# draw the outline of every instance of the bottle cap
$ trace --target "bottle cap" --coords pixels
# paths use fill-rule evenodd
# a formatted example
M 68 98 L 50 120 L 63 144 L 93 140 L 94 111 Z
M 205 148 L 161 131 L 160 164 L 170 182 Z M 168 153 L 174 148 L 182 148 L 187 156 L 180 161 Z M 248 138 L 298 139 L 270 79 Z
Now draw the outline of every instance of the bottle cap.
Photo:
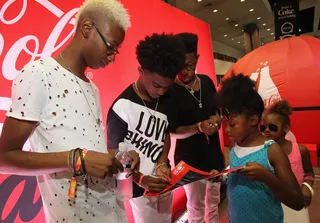
M 119 142 L 119 148 L 118 146 L 119 151 L 126 151 L 127 149 L 127 144 L 125 142 L 121 142 L 120 144 Z

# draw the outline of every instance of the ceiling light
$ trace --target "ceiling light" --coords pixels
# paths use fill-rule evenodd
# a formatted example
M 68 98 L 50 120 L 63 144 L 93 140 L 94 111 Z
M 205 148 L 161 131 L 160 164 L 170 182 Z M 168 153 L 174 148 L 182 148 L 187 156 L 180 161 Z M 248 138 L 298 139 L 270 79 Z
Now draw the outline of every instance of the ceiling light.
M 219 10 L 216 9 L 214 10 L 213 11 L 213 12 L 217 12 Z
M 266 23 L 264 23 L 263 26 L 266 26 Z
M 274 33 L 271 33 L 271 35 L 274 35 Z
M 237 42 L 240 44 L 240 41 Z
M 244 2 L 246 0 L 240 0 L 240 2 Z
M 234 38 L 231 39 L 234 40 Z
M 224 19 L 227 20 L 229 20 L 229 18 Z
M 235 27 L 239 26 L 237 25 L 239 24 L 235 24 Z
M 262 17 L 258 17 L 257 20 L 260 20 L 261 18 Z
M 269 27 L 267 30 L 268 31 L 270 31 Z
M 301 29 L 299 29 L 299 32 L 301 32 Z
M 198 2 L 201 2 L 203 0 L 198 0 Z
M 224 37 L 227 37 L 227 35 L 224 35 Z
M 251 12 L 255 10 L 253 9 L 248 10 Z
M 244 29 L 242 29 L 242 32 L 244 32 Z

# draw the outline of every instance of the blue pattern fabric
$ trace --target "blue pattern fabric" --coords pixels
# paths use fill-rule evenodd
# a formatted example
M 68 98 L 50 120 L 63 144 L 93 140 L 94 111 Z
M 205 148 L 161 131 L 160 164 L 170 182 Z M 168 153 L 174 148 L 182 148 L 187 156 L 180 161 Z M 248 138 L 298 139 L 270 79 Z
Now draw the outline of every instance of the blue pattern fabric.
M 228 175 L 227 184 L 227 196 L 229 201 L 228 206 L 229 223 L 283 223 L 283 212 L 280 201 L 275 196 L 266 185 L 262 182 L 249 180 L 248 178 L 238 173 L 232 173 Z M 276 143 L 273 141 L 267 141 L 262 149 L 259 150 L 240 158 L 235 153 L 234 148 L 230 153 L 230 168 L 246 165 L 249 162 L 255 162 L 260 164 L 273 173 L 274 173 L 274 170 L 270 168 L 268 157 L 268 149 L 271 144 Z

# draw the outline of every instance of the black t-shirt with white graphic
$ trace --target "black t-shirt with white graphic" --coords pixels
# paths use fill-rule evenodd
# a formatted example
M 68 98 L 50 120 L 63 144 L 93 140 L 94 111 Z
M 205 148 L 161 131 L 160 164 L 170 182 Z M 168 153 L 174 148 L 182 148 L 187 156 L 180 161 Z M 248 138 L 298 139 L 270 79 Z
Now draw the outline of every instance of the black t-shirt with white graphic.
M 199 103 L 190 93 L 186 88 L 180 85 L 176 84 L 172 87 L 174 91 L 175 97 L 179 97 L 175 102 L 174 107 L 172 107 L 169 117 L 170 124 L 169 129 L 170 132 L 175 132 L 176 128 L 180 126 L 189 126 L 202 121 L 209 119 L 211 115 L 215 114 L 217 107 L 214 101 L 214 96 L 216 93 L 216 89 L 212 80 L 207 75 L 198 75 L 201 81 L 202 108 L 199 107 Z M 209 137 L 209 144 L 205 135 L 206 134 L 197 134 L 185 139 L 177 139 L 174 158 L 176 164 L 182 160 L 191 166 L 204 171 L 211 171 L 212 169 L 221 170 L 224 168 L 224 161 L 219 140 L 219 134 L 217 133 Z M 196 91 L 194 94 L 196 98 L 200 99 L 200 91 Z
M 155 110 L 157 102 L 157 100 L 153 100 L 152 102 L 145 101 L 145 105 L 135 91 L 131 84 L 115 101 L 109 110 L 107 120 L 107 138 L 108 148 L 118 148 L 119 142 L 125 142 L 131 144 L 133 149 L 134 149 L 139 153 L 140 159 L 140 172 L 147 175 L 152 175 L 157 161 L 162 154 L 165 136 L 168 125 L 167 114 L 172 102 L 169 91 L 160 98 L 158 103 L 157 110 Z M 144 189 L 133 183 L 133 197 L 138 197 L 143 195 Z M 155 121 L 153 121 L 152 116 L 156 117 Z

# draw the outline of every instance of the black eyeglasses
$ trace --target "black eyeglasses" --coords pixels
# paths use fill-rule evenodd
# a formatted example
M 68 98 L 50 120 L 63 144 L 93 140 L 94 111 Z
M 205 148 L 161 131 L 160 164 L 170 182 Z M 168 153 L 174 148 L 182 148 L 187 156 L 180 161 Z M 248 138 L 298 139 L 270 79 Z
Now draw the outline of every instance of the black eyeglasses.
M 278 126 L 274 124 L 270 124 L 266 125 L 260 125 L 260 130 L 261 132 L 265 132 L 267 128 L 271 131 L 273 132 L 277 132 L 278 130 Z
M 113 46 L 112 45 L 103 35 L 96 24 L 93 22 L 92 21 L 93 25 L 97 31 L 100 36 L 107 47 L 108 51 L 108 55 L 110 55 L 119 54 L 118 50 Z

